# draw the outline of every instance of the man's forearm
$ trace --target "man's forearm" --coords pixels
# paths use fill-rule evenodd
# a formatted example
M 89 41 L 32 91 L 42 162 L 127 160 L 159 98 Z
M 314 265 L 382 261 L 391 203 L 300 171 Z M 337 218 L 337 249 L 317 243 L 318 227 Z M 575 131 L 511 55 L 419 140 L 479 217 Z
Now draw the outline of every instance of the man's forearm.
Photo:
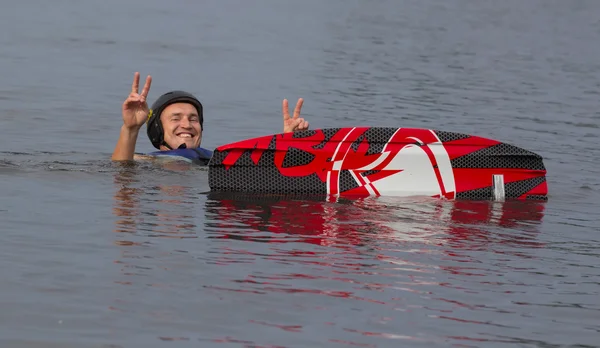
M 139 129 L 133 129 L 122 126 L 120 132 L 119 138 L 116 145 L 111 159 L 117 161 L 122 160 L 133 160 Z

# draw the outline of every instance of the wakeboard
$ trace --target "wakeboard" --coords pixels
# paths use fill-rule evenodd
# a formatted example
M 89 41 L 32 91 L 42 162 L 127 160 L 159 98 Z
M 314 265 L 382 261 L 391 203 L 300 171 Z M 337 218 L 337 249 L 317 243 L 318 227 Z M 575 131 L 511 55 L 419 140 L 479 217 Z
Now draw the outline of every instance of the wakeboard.
M 522 200 L 547 200 L 546 168 L 540 155 L 522 148 L 495 140 L 472 135 L 431 129 L 378 127 L 347 127 L 308 130 L 257 137 L 220 146 L 215 149 L 209 162 L 209 184 L 211 191 L 226 192 L 243 192 L 277 194 L 310 194 L 344 196 L 426 196 L 450 199 L 489 200 L 517 199 Z

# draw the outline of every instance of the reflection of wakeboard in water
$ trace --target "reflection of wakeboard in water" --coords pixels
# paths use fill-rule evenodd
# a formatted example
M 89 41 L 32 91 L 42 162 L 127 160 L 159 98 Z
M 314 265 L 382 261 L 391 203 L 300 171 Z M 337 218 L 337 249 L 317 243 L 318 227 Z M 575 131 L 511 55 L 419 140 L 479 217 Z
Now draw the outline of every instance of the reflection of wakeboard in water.
M 514 200 L 500 203 L 496 202 L 466 200 L 444 201 L 430 198 L 372 197 L 349 199 L 342 197 L 333 205 L 327 198 L 312 195 L 284 196 L 238 192 L 210 192 L 205 203 L 206 223 L 205 229 L 211 238 L 226 238 L 260 242 L 299 242 L 323 245 L 355 246 L 388 240 L 446 244 L 450 243 L 457 247 L 473 245 L 469 240 L 475 240 L 477 245 L 492 243 L 527 243 L 533 247 L 537 233 L 537 227 L 543 219 L 545 202 Z M 506 231 L 500 239 L 490 227 L 512 228 L 519 232 L 513 236 Z
M 209 164 L 209 184 L 212 191 L 228 191 L 281 194 L 319 194 L 341 196 L 425 196 L 451 199 L 502 200 L 506 199 L 547 200 L 546 170 L 541 156 L 521 148 L 494 140 L 464 134 L 424 129 L 404 128 L 355 127 L 310 130 L 255 138 L 217 147 Z

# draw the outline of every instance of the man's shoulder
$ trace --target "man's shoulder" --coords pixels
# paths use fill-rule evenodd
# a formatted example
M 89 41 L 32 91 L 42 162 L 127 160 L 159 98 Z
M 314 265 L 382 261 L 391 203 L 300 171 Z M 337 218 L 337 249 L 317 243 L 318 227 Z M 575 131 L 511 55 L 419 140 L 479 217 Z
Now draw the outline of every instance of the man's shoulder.
M 153 156 L 146 154 L 138 153 L 134 153 L 133 159 L 136 160 L 151 160 L 155 158 L 155 156 Z
M 156 151 L 144 154 L 140 154 L 138 153 L 134 155 L 134 159 L 147 160 L 155 159 L 159 157 L 176 157 L 183 158 L 194 161 L 206 161 L 210 160 L 213 154 L 213 151 L 200 147 L 196 148 L 186 149 L 162 150 Z

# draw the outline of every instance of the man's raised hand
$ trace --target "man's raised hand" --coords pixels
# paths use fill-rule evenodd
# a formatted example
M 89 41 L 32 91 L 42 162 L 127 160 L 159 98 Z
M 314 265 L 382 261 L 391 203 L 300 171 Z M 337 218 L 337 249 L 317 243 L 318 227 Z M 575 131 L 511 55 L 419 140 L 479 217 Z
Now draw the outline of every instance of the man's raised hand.
M 293 117 L 290 117 L 288 103 L 287 99 L 284 99 L 282 104 L 283 122 L 283 132 L 285 133 L 292 132 L 300 130 L 305 130 L 309 128 L 309 124 L 307 121 L 300 117 L 300 114 L 303 103 L 303 99 L 299 98 L 294 111 Z
M 124 102 L 122 108 L 122 114 L 125 127 L 132 129 L 139 129 L 145 123 L 148 116 L 149 110 L 146 100 L 149 92 L 152 80 L 150 75 L 147 76 L 143 89 L 140 95 L 139 88 L 140 73 L 137 71 L 134 75 L 131 91 L 128 97 Z

